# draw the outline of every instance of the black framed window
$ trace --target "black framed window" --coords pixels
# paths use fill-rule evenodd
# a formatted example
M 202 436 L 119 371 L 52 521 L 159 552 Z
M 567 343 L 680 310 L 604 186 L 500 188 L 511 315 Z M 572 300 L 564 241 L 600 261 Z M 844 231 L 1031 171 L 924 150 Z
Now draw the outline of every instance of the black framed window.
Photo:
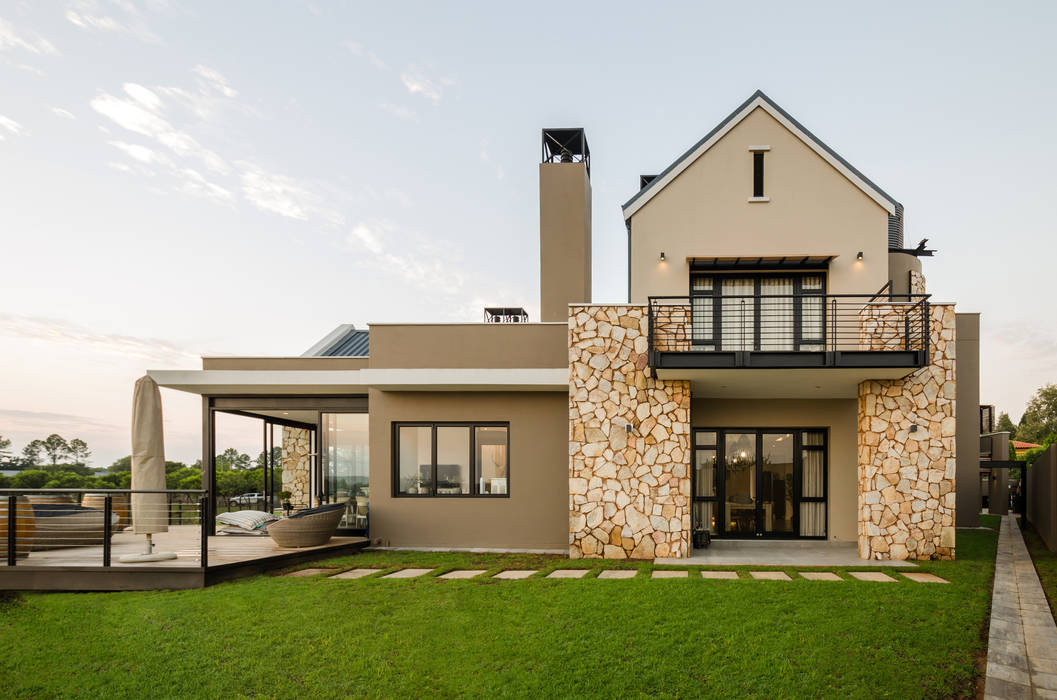
M 764 157 L 765 153 L 761 151 L 753 151 L 753 197 L 764 197 Z
M 691 333 L 693 348 L 700 350 L 733 351 L 821 351 L 825 349 L 825 297 L 826 277 L 824 271 L 805 273 L 711 274 L 693 274 L 690 279 Z
M 509 495 L 509 423 L 457 422 L 405 422 L 393 424 L 393 495 L 401 497 L 504 497 Z
M 707 530 L 717 537 L 763 537 L 826 538 L 828 530 L 828 431 L 823 428 L 695 428 L 693 432 L 692 523 L 694 530 Z

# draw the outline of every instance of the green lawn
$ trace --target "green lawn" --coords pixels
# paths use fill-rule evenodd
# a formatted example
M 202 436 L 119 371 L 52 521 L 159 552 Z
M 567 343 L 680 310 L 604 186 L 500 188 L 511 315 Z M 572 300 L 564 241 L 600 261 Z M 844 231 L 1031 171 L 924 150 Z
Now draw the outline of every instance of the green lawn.
M 1025 524 L 1022 531 L 1025 542 L 1034 563 L 1038 575 L 1049 602 L 1051 612 L 1057 614 L 1057 553 L 1050 551 L 1039 536 L 1029 524 Z
M 648 579 L 651 563 L 578 562 L 550 556 L 368 552 L 324 562 L 326 566 L 397 568 L 407 566 L 483 569 L 589 567 L 594 571 L 584 580 L 444 581 L 431 576 L 409 580 L 256 577 L 196 591 L 93 594 L 27 594 L 0 606 L 0 671 L 5 697 L 228 697 L 465 696 L 575 697 L 580 696 L 938 697 L 973 696 L 977 659 L 984 651 L 996 536 L 992 531 L 959 532 L 957 562 L 926 562 L 919 568 L 949 579 L 952 584 L 867 583 L 848 578 L 844 583 L 751 581 L 743 568 L 739 581 Z M 632 580 L 593 580 L 598 569 L 639 568 Z

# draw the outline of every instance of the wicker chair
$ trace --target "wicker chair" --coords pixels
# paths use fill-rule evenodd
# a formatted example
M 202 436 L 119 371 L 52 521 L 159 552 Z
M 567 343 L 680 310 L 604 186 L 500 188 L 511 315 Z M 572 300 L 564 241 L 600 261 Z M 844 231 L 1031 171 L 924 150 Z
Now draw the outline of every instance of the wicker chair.
M 273 522 L 267 526 L 268 534 L 278 546 L 285 548 L 298 548 L 318 546 L 324 544 L 331 539 L 345 512 L 345 504 L 338 503 L 319 507 L 302 515 L 296 514 L 290 517 Z

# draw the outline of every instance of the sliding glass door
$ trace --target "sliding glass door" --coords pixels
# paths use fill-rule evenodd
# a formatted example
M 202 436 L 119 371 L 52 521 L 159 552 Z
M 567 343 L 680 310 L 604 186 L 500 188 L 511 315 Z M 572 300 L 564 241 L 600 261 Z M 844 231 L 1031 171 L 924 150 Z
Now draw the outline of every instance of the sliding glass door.
M 826 434 L 824 430 L 784 429 L 694 429 L 693 528 L 705 529 L 720 537 L 826 537 Z

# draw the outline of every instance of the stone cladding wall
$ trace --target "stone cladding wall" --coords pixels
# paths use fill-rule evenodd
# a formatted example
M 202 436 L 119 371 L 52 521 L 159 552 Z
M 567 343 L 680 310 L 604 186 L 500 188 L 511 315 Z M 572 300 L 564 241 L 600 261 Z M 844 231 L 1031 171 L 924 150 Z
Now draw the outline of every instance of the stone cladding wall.
M 860 556 L 867 559 L 955 559 L 955 485 L 956 463 L 955 438 L 955 313 L 953 305 L 939 304 L 930 306 L 930 363 L 903 379 L 862 381 L 858 390 L 858 508 L 858 546 Z M 902 321 L 904 304 L 871 304 L 868 321 L 876 321 L 880 329 Z
M 282 478 L 282 490 L 290 491 L 292 495 L 290 500 L 295 509 L 309 506 L 310 500 L 311 443 L 309 430 L 284 426 L 282 432 L 282 454 L 281 458 Z
M 645 305 L 570 306 L 569 333 L 570 394 L 569 507 L 569 551 L 572 558 L 622 558 L 687 557 L 690 552 L 691 504 L 690 394 L 687 380 L 659 380 L 649 375 L 647 348 L 648 315 Z

